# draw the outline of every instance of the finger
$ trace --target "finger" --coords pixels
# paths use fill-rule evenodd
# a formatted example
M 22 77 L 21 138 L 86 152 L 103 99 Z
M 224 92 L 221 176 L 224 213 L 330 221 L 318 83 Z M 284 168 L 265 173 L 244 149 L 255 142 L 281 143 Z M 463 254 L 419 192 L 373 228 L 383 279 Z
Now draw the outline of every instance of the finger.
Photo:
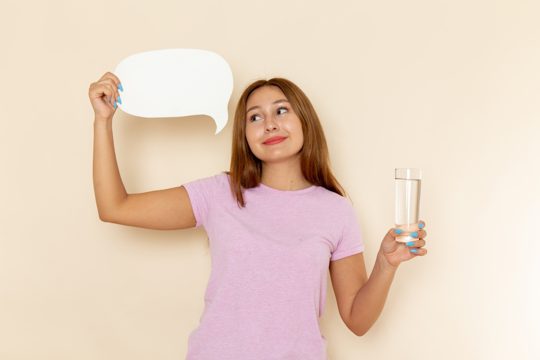
M 391 232 L 394 237 L 397 236 L 410 236 L 414 238 L 424 238 L 427 236 L 427 232 L 425 230 L 407 231 L 398 228 L 394 228 Z
M 114 85 L 112 85 L 109 83 L 105 83 L 104 86 L 106 86 L 109 92 L 109 102 L 114 109 L 114 107 L 116 100 L 116 95 Z
M 110 73 L 110 76 L 114 79 L 115 79 L 116 84 L 117 88 L 121 87 L 121 82 L 120 78 L 115 75 L 114 73 Z
M 423 256 L 427 254 L 427 249 L 421 248 L 412 248 L 408 250 L 410 251 L 409 252 L 414 255 L 419 256 Z
M 105 97 L 105 101 L 107 102 L 109 97 L 110 98 L 113 94 L 111 89 L 106 85 L 108 84 L 98 83 L 94 83 L 93 85 L 92 83 L 90 90 L 89 89 L 90 96 L 92 99 L 97 98 L 101 98 Z
M 425 246 L 426 243 L 425 240 L 419 239 L 421 240 L 412 241 L 408 241 L 410 242 L 405 243 L 406 246 L 412 248 Z
M 418 223 L 418 228 L 421 229 L 425 228 L 425 224 L 426 225 L 424 221 L 420 220 Z
M 414 238 L 417 238 L 422 239 L 426 237 L 427 236 L 427 232 L 424 230 L 419 230 L 417 231 L 412 232 L 406 233 L 408 232 L 401 233 L 403 234 L 401 235 L 406 234 Z
M 110 72 L 108 72 L 104 74 L 100 80 L 101 81 L 107 81 L 112 83 L 115 93 L 114 100 L 119 103 L 121 103 L 121 100 L 119 92 L 124 90 L 120 80 L 116 75 Z
M 117 83 L 111 78 L 107 78 L 101 81 L 102 82 L 108 84 L 109 84 L 113 92 L 114 101 L 112 101 L 112 105 L 114 106 L 114 103 L 115 101 L 119 103 L 121 102 L 120 95 L 118 89 Z
M 120 79 L 114 74 L 109 72 L 108 74 L 109 74 L 110 79 L 112 79 L 114 81 L 115 85 L 115 89 L 117 89 L 117 93 L 119 89 L 119 91 L 123 91 L 123 87 Z M 117 98 L 119 95 L 120 94 L 117 94 Z
M 115 87 L 118 87 L 118 84 L 120 84 L 120 79 L 114 74 L 110 72 L 106 72 L 100 79 L 100 81 L 104 80 L 109 79 L 113 81 L 115 85 Z
M 114 86 L 108 83 L 104 84 L 108 91 L 108 95 L 107 100 L 108 104 L 114 109 L 115 109 L 115 102 L 116 104 L 115 95 L 116 97 L 115 93 Z
M 395 237 L 404 235 L 405 233 L 402 229 L 394 228 L 393 228 L 388 232 L 391 236 Z

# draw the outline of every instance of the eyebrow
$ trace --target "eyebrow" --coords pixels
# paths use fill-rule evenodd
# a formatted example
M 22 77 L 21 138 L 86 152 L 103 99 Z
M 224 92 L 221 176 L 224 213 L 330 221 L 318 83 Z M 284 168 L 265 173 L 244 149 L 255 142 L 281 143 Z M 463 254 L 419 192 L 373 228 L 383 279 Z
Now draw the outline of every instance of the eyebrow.
M 275 104 L 281 102 L 289 102 L 288 100 L 284 99 L 280 99 L 273 102 L 273 104 Z M 258 106 L 254 106 L 250 108 L 246 111 L 246 114 L 250 112 L 248 111 L 254 110 L 252 109 L 261 108 Z

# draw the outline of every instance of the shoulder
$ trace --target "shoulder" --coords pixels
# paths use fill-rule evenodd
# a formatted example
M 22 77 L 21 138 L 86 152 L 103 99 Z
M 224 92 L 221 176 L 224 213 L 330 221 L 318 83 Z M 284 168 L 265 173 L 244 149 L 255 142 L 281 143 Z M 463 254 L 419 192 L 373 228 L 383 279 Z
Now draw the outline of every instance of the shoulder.
M 341 195 L 325 188 L 320 186 L 317 186 L 316 190 L 310 193 L 310 198 L 307 203 L 307 206 L 313 211 L 317 210 L 324 214 L 324 217 L 335 224 L 340 224 L 342 223 L 355 214 L 355 212 L 351 200 L 347 197 Z
M 345 223 L 349 222 L 356 217 L 356 211 L 351 200 L 349 198 L 322 187 L 318 187 L 316 192 L 318 197 L 320 198 L 321 204 L 325 209 L 326 213 L 337 223 Z
M 204 179 L 208 184 L 211 184 L 215 186 L 219 186 L 228 185 L 229 183 L 229 176 L 225 171 L 221 171 L 221 172 L 215 174 L 202 179 Z
M 221 171 L 221 172 L 208 176 L 200 178 L 196 181 L 203 181 L 209 183 L 228 183 L 229 176 L 225 171 Z
M 183 185 L 187 188 L 191 188 L 189 189 L 196 188 L 208 192 L 221 188 L 229 184 L 228 178 L 228 174 L 221 172 L 216 174 L 200 178 L 187 182 Z
M 334 207 L 336 209 L 345 210 L 352 206 L 350 199 L 346 197 L 320 186 L 318 186 L 315 194 L 320 201 L 325 202 L 326 205 Z

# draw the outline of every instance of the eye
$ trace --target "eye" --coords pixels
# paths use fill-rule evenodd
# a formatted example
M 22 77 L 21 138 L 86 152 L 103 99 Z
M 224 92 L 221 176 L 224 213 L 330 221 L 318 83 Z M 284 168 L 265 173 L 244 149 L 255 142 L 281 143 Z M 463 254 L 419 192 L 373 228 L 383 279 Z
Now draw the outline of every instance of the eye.
M 288 109 L 286 107 L 282 106 L 278 108 L 278 114 L 281 109 L 287 110 L 285 111 L 288 112 Z
M 250 122 L 253 122 L 255 117 L 259 117 L 258 116 L 256 113 L 254 116 L 253 114 L 250 118 Z

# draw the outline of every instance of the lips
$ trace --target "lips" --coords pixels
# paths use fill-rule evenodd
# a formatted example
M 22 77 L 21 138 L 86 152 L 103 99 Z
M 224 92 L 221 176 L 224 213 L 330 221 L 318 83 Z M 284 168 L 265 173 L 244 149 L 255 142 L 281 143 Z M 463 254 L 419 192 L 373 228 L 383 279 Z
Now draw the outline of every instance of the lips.
M 263 143 L 265 144 L 270 145 L 279 143 L 285 139 L 286 139 L 286 137 L 278 136 L 270 138 Z

